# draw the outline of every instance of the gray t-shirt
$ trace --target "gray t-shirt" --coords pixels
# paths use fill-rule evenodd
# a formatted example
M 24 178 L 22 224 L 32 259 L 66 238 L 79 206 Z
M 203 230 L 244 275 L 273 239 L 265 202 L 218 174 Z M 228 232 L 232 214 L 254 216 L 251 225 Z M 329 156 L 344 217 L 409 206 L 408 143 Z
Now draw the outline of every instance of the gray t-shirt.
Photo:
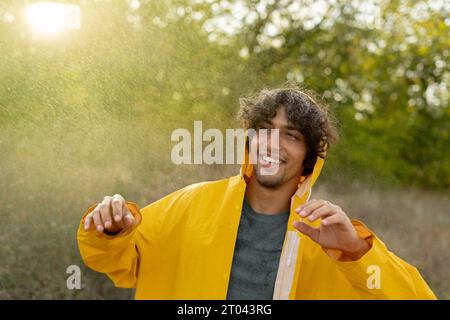
M 247 299 L 252 300 L 256 299 L 269 300 L 273 298 L 274 287 L 279 264 L 280 257 L 289 216 L 289 212 L 273 215 L 262 214 L 255 211 L 251 208 L 248 202 L 244 200 L 235 248 L 231 274 L 228 288 L 227 299 Z

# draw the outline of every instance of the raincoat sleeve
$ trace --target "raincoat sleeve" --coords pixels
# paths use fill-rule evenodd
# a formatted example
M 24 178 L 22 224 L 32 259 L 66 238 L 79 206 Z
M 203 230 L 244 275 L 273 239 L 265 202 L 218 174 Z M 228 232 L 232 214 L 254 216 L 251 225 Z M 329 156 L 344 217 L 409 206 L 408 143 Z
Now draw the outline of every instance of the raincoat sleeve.
M 359 236 L 367 241 L 372 246 L 358 261 L 343 261 L 339 259 L 339 250 L 325 250 L 329 256 L 331 256 L 338 269 L 343 273 L 353 287 L 360 295 L 362 299 L 436 299 L 436 297 L 415 267 L 407 263 L 388 250 L 385 244 L 370 230 L 362 223 L 357 220 L 352 220 L 352 223 L 355 227 Z
M 90 207 L 83 216 L 78 228 L 77 237 L 80 254 L 85 264 L 92 269 L 99 272 L 107 274 L 117 287 L 131 288 L 135 287 L 139 262 L 139 255 L 136 244 L 136 233 L 142 217 L 136 204 L 126 201 L 127 207 L 136 219 L 138 225 L 126 233 L 120 233 L 115 236 L 110 236 L 103 233 L 98 234 L 94 231 L 84 231 L 84 222 L 87 215 L 96 208 L 96 204 Z
M 98 234 L 94 231 L 84 232 L 84 221 L 87 214 L 94 210 L 95 205 L 89 208 L 81 220 L 77 235 L 79 250 L 84 263 L 93 270 L 106 274 L 114 283 L 116 287 L 135 288 L 137 284 L 141 260 L 148 256 L 151 261 L 159 253 L 162 247 L 166 252 L 169 248 L 169 242 L 173 247 L 171 253 L 176 252 L 182 235 L 180 231 L 187 220 L 186 216 L 193 198 L 197 195 L 201 195 L 201 189 L 202 183 L 197 183 L 178 190 L 140 209 L 132 202 L 126 202 L 127 206 L 136 219 L 137 225 L 127 233 L 120 233 L 115 236 L 110 236 L 103 233 Z M 169 237 L 173 241 L 168 241 Z

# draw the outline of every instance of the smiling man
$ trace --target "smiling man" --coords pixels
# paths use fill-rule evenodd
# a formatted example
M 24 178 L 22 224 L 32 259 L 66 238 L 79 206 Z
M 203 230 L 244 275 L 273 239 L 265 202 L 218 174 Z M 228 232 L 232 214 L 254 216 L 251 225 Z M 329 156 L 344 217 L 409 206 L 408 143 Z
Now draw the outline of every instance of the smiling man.
M 350 219 L 340 207 L 325 200 L 309 200 L 313 186 L 321 171 L 328 148 L 336 139 L 336 132 L 327 109 L 319 104 L 312 95 L 293 87 L 263 90 L 257 96 L 241 100 L 240 118 L 245 128 L 257 134 L 250 134 L 246 146 L 246 156 L 239 175 L 217 181 L 199 183 L 185 187 L 139 210 L 134 203 L 126 201 L 119 195 L 104 198 L 101 203 L 91 206 L 82 218 L 77 235 L 81 255 L 86 264 L 94 270 L 107 274 L 118 287 L 136 288 L 136 299 L 435 299 L 435 296 L 415 268 L 390 252 L 382 241 L 360 221 Z M 262 139 L 260 132 L 266 132 L 270 138 L 275 134 L 277 139 Z

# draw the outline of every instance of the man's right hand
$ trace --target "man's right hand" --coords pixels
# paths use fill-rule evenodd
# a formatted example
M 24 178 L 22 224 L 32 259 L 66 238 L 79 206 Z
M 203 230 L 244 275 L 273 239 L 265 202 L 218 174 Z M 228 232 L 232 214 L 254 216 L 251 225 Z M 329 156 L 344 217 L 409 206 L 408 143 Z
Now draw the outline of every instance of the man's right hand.
M 105 231 L 114 233 L 123 231 L 127 231 L 133 228 L 136 224 L 136 219 L 129 210 L 124 199 L 121 195 L 117 194 L 113 196 L 105 196 L 103 201 L 97 205 L 95 209 L 86 216 L 84 226 L 84 231 L 95 230 L 99 233 Z

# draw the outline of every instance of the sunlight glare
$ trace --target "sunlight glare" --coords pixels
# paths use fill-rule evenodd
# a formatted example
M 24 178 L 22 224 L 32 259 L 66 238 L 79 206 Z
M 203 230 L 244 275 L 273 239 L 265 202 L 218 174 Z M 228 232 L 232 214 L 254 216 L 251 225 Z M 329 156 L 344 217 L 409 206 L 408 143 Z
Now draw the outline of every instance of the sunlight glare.
M 26 8 L 26 19 L 33 33 L 45 36 L 55 36 L 60 34 L 64 31 L 69 30 L 80 29 L 80 10 L 79 6 L 53 2 L 38 2 L 28 5 Z

